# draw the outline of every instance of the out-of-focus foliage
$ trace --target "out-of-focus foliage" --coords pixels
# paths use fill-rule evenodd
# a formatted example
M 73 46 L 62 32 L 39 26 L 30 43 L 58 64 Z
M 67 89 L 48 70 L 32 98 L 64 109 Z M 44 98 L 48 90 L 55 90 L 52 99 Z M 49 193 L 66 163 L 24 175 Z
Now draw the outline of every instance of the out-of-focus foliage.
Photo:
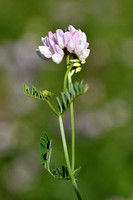
M 90 43 L 91 52 L 86 64 L 84 64 L 80 73 L 74 74 L 73 79 L 80 81 L 84 79 L 89 85 L 89 89 L 87 93 L 79 98 L 74 102 L 75 112 L 76 134 L 76 166 L 82 166 L 81 172 L 77 178 L 79 187 L 84 199 L 89 200 L 131 200 L 133 191 L 133 80 L 133 14 L 132 10 L 133 4 L 131 0 L 82 0 L 77 1 L 51 0 L 40 0 L 36 1 L 30 0 L 0 0 L 0 111 L 0 199 L 9 200 L 61 200 L 76 199 L 72 186 L 68 183 L 53 179 L 44 169 L 39 159 L 40 152 L 39 145 L 39 139 L 44 131 L 48 132 L 50 138 L 52 138 L 53 153 L 52 158 L 52 166 L 60 166 L 64 160 L 58 122 L 56 118 L 45 103 L 26 97 L 23 93 L 22 84 L 35 85 L 39 88 L 45 88 L 49 91 L 53 91 L 57 97 L 63 89 L 63 80 L 66 69 L 65 61 L 58 65 L 49 61 L 43 61 L 36 55 L 35 50 L 41 43 L 41 37 L 46 35 L 50 30 L 54 32 L 58 27 L 64 30 L 71 24 L 85 32 Z M 71 149 L 70 128 L 69 111 L 64 115 L 65 127 L 70 151 Z

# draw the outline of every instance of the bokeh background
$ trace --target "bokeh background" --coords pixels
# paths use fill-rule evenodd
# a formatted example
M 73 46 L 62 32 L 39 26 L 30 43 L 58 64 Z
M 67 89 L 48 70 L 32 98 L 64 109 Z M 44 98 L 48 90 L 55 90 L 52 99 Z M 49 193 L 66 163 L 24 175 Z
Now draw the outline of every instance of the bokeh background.
M 56 181 L 46 172 L 41 164 L 39 157 L 40 152 L 39 147 L 39 139 L 45 129 L 53 143 L 52 167 L 56 167 L 61 166 L 64 160 L 58 122 L 58 120 L 52 113 L 46 104 L 24 96 L 22 86 L 23 83 L 52 91 L 57 96 L 62 89 L 63 85 L 63 79 L 66 68 L 65 61 L 58 65 L 51 61 L 45 62 L 38 57 L 35 52 L 36 47 L 41 44 L 41 36 L 45 37 L 50 30 L 54 32 L 58 27 L 64 30 L 71 24 L 85 32 L 88 38 L 90 45 L 91 53 L 82 71 L 73 77 L 79 81 L 83 79 L 89 84 L 90 88 L 87 94 L 78 98 L 74 105 L 75 109 L 76 137 L 76 166 L 83 166 L 78 178 L 78 184 L 84 200 L 133 200 L 133 186 L 133 78 L 133 14 L 132 10 L 133 4 L 131 0 L 66 0 L 68 1 L 60 0 L 0 0 L 0 200 L 62 200 L 77 200 L 72 187 L 69 182 Z M 68 145 L 69 149 L 71 144 L 69 117 L 69 112 L 67 112 L 64 117 Z

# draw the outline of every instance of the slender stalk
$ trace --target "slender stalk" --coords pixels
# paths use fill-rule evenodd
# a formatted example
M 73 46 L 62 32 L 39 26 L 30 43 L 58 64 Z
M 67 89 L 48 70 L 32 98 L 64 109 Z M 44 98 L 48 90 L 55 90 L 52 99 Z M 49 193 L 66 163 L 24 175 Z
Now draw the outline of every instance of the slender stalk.
M 50 102 L 48 100 L 46 101 L 54 113 L 58 116 L 59 116 L 58 112 L 57 112 Z
M 70 176 L 73 181 L 74 177 L 71 170 L 70 162 L 68 152 L 66 141 L 64 129 L 62 117 L 60 114 L 59 118 L 59 122 L 61 134 L 63 146 L 65 158 L 68 170 Z
M 70 105 L 71 120 L 71 124 L 72 136 L 72 171 L 74 171 L 75 167 L 75 134 L 74 119 L 74 112 L 73 101 Z M 64 89 L 65 89 L 67 84 L 67 80 L 68 78 L 69 88 L 70 86 L 71 81 L 72 83 L 71 76 L 70 70 L 71 70 L 73 66 L 73 65 L 72 63 L 69 67 L 69 56 L 67 56 L 67 64 L 68 68 L 66 74 L 65 73 L 64 84 Z
M 78 200 L 82 200 L 78 187 L 74 177 L 71 169 L 69 157 L 68 152 L 66 141 L 64 129 L 62 117 L 60 114 L 59 118 L 59 122 L 61 134 L 62 141 L 63 147 L 65 158 L 66 163 L 69 174 L 70 177 L 75 191 L 78 198 Z
M 75 133 L 74 118 L 74 112 L 73 101 L 70 105 L 71 120 L 71 124 L 72 136 L 72 171 L 74 171 L 75 167 Z M 68 77 L 68 81 L 70 86 L 71 81 L 72 82 L 71 78 L 71 74 L 69 72 Z
M 75 191 L 78 198 L 78 200 L 82 200 L 82 198 L 77 185 L 76 181 L 74 181 L 76 180 L 72 181 L 73 186 Z

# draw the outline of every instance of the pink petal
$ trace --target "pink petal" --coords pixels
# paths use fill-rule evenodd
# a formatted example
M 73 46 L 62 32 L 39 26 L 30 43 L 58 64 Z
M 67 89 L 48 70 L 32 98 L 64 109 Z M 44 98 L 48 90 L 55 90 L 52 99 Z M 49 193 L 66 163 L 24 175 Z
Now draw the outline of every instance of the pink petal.
M 63 37 L 60 36 L 58 32 L 56 35 L 57 41 L 57 43 L 60 47 L 61 48 L 63 49 L 64 48 Z
M 45 37 L 43 37 L 41 38 L 44 45 L 45 46 L 47 46 L 46 42 L 47 44 L 46 40 L 47 36 Z
M 75 50 L 76 52 L 80 52 L 83 51 L 84 47 L 85 44 L 79 41 L 79 42 L 76 47 Z
M 73 42 L 74 44 L 74 48 L 75 48 L 78 42 L 79 32 L 80 31 L 75 31 L 75 32 L 72 37 Z
M 71 38 L 71 36 L 70 32 L 65 32 L 64 35 L 63 40 L 65 48 L 66 46 L 67 48 L 67 44 Z
M 86 34 L 83 32 L 79 35 L 79 40 L 85 43 L 87 40 Z
M 71 25 L 70 24 L 68 28 L 69 32 L 73 35 L 75 33 L 76 29 Z
M 57 33 L 62 37 L 64 34 L 64 33 L 61 29 L 57 29 L 56 32 Z
M 51 45 L 48 45 L 52 48 L 55 43 L 52 39 L 49 39 L 49 44 Z
M 67 45 L 67 49 L 71 54 L 74 49 L 74 44 L 72 40 L 73 39 L 70 39 Z
M 84 48 L 85 49 L 87 49 L 89 45 L 88 41 L 87 43 L 86 41 Z
M 53 37 L 53 33 L 51 31 L 48 33 L 48 36 L 52 41 Z
M 59 53 L 61 55 L 65 54 L 64 53 L 62 49 L 57 45 L 55 44 L 53 47 L 55 53 Z

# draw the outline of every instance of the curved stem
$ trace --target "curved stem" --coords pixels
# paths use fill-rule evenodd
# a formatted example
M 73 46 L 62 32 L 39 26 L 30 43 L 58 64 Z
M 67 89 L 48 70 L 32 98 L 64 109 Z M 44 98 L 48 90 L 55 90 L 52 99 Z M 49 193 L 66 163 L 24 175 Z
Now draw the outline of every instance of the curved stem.
M 72 63 L 68 68 L 65 74 L 64 81 L 64 89 L 65 89 L 67 85 L 67 81 L 68 75 L 69 74 L 71 69 L 72 69 L 73 65 Z
M 62 116 L 59 116 L 59 122 L 61 134 L 62 139 L 63 147 L 65 158 L 66 163 L 70 178 L 71 178 L 73 186 L 78 198 L 78 200 L 82 200 L 78 187 L 74 177 L 71 169 L 69 157 L 68 152 L 66 141 L 64 129 L 63 123 Z

